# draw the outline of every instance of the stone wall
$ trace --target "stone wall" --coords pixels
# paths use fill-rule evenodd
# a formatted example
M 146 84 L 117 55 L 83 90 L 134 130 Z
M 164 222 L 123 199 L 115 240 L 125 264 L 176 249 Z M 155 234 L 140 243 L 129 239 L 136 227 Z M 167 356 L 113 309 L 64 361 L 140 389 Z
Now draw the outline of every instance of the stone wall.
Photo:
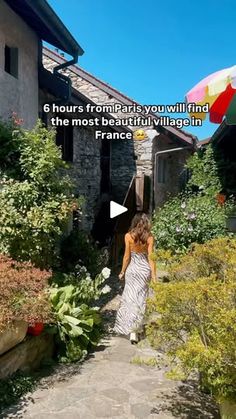
M 48 359 L 52 358 L 54 350 L 54 346 L 53 335 L 42 334 L 42 335 L 35 337 L 27 336 L 25 340 L 1 356 L 0 357 L 0 379 L 6 378 L 11 375 L 18 370 L 23 371 L 30 371 L 38 368 L 44 359 Z
M 2 0 L 0 3 L 0 93 L 0 117 L 7 119 L 11 116 L 12 112 L 16 112 L 19 117 L 23 119 L 23 125 L 27 128 L 32 128 L 38 117 L 38 39 L 36 35 L 16 13 Z M 5 44 L 11 48 L 18 48 L 18 78 L 15 77 L 5 71 Z
M 126 161 L 127 166 L 124 168 L 124 157 L 127 150 L 127 145 L 125 141 L 123 145 L 124 151 L 123 161 L 121 174 L 122 170 L 131 171 L 129 165 L 133 167 L 138 174 L 144 173 L 148 175 L 152 174 L 152 137 L 149 138 L 150 127 L 145 128 L 147 135 L 147 141 L 133 141 L 128 147 L 128 155 Z M 70 67 L 64 71 L 64 74 L 71 78 L 73 87 L 90 99 L 97 105 L 110 105 L 115 103 L 119 103 L 123 104 L 127 102 L 127 98 L 122 102 L 115 97 L 115 90 L 111 88 L 111 93 L 108 93 L 102 89 L 102 85 L 106 85 L 96 79 L 100 83 L 101 87 L 98 87 L 90 81 L 85 78 L 88 73 L 84 72 L 84 78 L 75 73 L 74 67 Z M 44 66 L 50 71 L 52 71 L 56 64 L 56 54 L 55 56 L 55 60 L 52 60 L 47 54 L 46 50 L 44 50 L 43 59 Z M 111 147 L 113 155 L 111 156 L 111 160 L 116 165 L 114 161 L 116 158 L 114 153 L 118 153 L 117 158 L 119 159 L 122 153 L 122 147 L 121 143 L 117 144 L 113 144 L 118 140 L 114 140 Z M 127 188 L 127 181 L 123 175 L 119 183 L 119 192 L 123 184 L 123 196 Z M 127 118 L 131 116 L 140 116 L 139 114 L 127 113 L 123 114 L 114 114 L 115 117 Z M 133 131 L 140 127 L 130 127 L 129 128 Z M 113 179 L 118 178 L 114 175 Z M 113 167 L 110 168 L 113 172 Z M 131 157 L 133 161 L 131 163 Z M 113 189 L 115 190 L 115 184 Z
M 75 186 L 75 192 L 79 195 L 84 197 L 83 214 L 82 212 L 81 223 L 82 228 L 88 231 L 91 231 L 97 211 L 99 207 L 100 195 L 101 170 L 100 163 L 100 150 L 101 146 L 100 141 L 96 140 L 95 141 L 93 129 L 81 128 L 74 128 L 74 159 L 73 166 L 71 170 L 71 175 L 74 180 Z

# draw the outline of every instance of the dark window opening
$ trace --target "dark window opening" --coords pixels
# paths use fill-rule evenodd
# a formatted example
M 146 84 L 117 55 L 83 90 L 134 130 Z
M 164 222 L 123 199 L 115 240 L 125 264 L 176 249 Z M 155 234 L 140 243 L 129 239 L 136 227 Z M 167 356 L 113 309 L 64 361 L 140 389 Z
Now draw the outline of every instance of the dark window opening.
M 61 148 L 63 160 L 67 162 L 73 162 L 73 127 L 71 126 L 58 126 L 57 128 L 56 141 L 57 146 Z
M 12 48 L 6 45 L 5 46 L 5 71 L 9 74 L 16 78 L 18 78 L 18 48 Z
M 39 112 L 39 117 L 44 125 L 46 126 L 44 127 L 48 127 L 47 113 L 43 111 L 41 112 Z
M 158 160 L 158 183 L 166 183 L 167 173 L 167 160 L 165 158 L 159 157 Z

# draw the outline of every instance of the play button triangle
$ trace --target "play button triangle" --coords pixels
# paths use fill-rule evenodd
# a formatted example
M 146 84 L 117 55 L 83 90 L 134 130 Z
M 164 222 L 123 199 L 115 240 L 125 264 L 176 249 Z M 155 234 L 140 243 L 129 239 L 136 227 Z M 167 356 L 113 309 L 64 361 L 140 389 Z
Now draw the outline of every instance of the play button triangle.
M 116 217 L 125 212 L 129 210 L 125 207 L 113 201 L 110 201 L 110 218 L 112 218 Z

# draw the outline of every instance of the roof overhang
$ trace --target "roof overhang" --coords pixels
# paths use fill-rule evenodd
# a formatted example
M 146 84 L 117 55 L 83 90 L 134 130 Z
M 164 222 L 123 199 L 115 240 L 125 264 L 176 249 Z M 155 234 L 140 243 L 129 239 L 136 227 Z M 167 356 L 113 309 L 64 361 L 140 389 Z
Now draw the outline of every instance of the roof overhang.
M 197 146 L 197 137 L 194 136 L 185 132 L 174 127 L 167 126 L 163 126 L 159 126 L 154 128 L 157 132 L 161 133 L 171 138 L 176 141 L 179 145 L 186 146 L 192 146 L 195 150 Z M 157 119 L 157 114 L 156 117 Z
M 70 70 L 74 72 L 77 76 L 81 77 L 91 83 L 95 86 L 102 90 L 109 95 L 117 99 L 117 101 L 126 105 L 139 105 L 139 104 L 115 89 L 111 86 L 103 82 L 87 72 L 81 68 L 76 66 L 71 66 Z M 158 132 L 160 132 L 173 138 L 181 144 L 188 146 L 192 145 L 195 149 L 197 141 L 197 137 L 191 134 L 179 129 L 175 127 L 165 126 L 160 126 L 153 128 Z M 58 64 L 62 64 L 65 62 L 65 58 L 62 57 L 47 48 L 44 48 L 43 52 L 45 56 L 51 59 Z M 150 116 L 155 119 L 159 116 L 150 112 Z
M 72 56 L 77 57 L 83 54 L 84 51 L 70 33 L 63 23 L 50 6 L 46 0 L 4 0 L 32 29 L 39 37 L 41 39 L 62 50 Z
M 80 92 L 74 88 L 72 86 L 72 90 L 71 101 L 73 104 L 85 106 L 87 104 L 96 105 L 95 102 L 94 102 Z M 87 114 L 89 119 L 89 117 L 93 116 L 91 117 L 95 118 L 97 117 L 100 121 L 103 115 L 106 119 L 110 120 L 114 120 L 116 118 L 110 114 L 105 112 L 101 113 L 93 112 L 91 112 Z M 109 127 L 110 131 L 115 131 L 120 133 L 125 131 L 126 132 L 131 132 L 132 134 L 132 130 L 130 128 L 126 127 L 114 126 Z

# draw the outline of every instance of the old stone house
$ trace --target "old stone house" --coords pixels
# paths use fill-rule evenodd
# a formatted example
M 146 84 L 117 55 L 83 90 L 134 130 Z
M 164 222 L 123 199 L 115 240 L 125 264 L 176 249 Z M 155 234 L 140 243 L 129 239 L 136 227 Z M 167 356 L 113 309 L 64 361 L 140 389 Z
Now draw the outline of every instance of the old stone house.
M 105 218 L 109 218 L 108 211 L 108 206 L 110 198 L 129 207 L 130 215 L 137 210 L 138 187 L 142 182 L 132 188 L 131 184 L 135 176 L 137 181 L 144 177 L 149 180 L 149 194 L 146 189 L 147 201 L 146 210 L 151 211 L 164 202 L 169 194 L 175 194 L 182 188 L 185 173 L 184 166 L 187 157 L 196 147 L 196 138 L 192 135 L 172 127 L 159 127 L 154 130 L 152 125 L 145 128 L 146 134 L 146 140 L 140 141 L 119 139 L 111 140 L 95 140 L 94 128 L 80 127 L 72 127 L 66 141 L 70 143 L 71 155 L 69 160 L 73 161 L 72 174 L 77 180 L 78 193 L 83 194 L 86 198 L 85 212 L 86 216 L 82 223 L 84 228 L 90 231 L 96 222 L 102 226 L 103 234 Z M 72 94 L 70 103 L 93 103 L 97 105 L 105 105 L 118 103 L 124 105 L 133 105 L 138 103 L 128 97 L 84 70 L 80 67 L 73 65 L 61 71 L 65 76 L 69 77 L 72 83 Z M 67 61 L 64 56 L 55 51 L 44 48 L 43 55 L 44 67 L 53 72 L 55 66 L 62 65 Z M 109 114 L 110 118 L 128 117 L 135 115 L 127 113 L 128 114 Z M 136 191 L 136 204 L 129 196 L 129 191 Z M 48 96 L 41 95 L 42 106 L 49 100 Z M 43 115 L 44 120 L 49 121 L 51 115 Z M 130 126 L 126 129 L 133 131 L 139 128 Z M 146 197 L 142 195 L 140 209 L 142 209 L 143 201 Z M 61 140 L 58 136 L 58 144 L 62 144 Z M 126 212 L 125 219 L 130 219 Z M 149 114 L 153 118 L 157 115 Z M 86 116 L 81 114 L 81 118 Z
M 49 80 L 45 75 L 42 62 L 42 41 L 45 41 L 56 47 L 60 48 L 72 57 L 72 62 L 76 63 L 79 55 L 82 55 L 83 51 L 79 45 L 75 40 L 49 5 L 46 0 L 35 1 L 27 0 L 0 0 L 0 110 L 0 117 L 4 119 L 8 119 L 14 111 L 23 119 L 23 123 L 26 128 L 32 128 L 37 120 L 39 115 L 39 90 L 41 86 L 46 87 Z M 68 94 L 68 86 L 65 80 L 62 79 L 56 68 L 54 74 L 50 75 L 50 84 L 54 84 L 64 97 Z
M 7 119 L 14 110 L 23 119 L 25 128 L 32 128 L 39 116 L 49 126 L 51 114 L 45 114 L 43 104 L 48 103 L 84 105 L 88 104 L 101 105 L 117 104 L 126 105 L 138 105 L 135 101 L 95 77 L 76 65 L 79 55 L 84 54 L 82 49 L 45 0 L 36 1 L 26 0 L 0 0 L 0 117 Z M 95 140 L 95 129 L 91 127 L 58 126 L 56 140 L 62 150 L 63 158 L 71 163 L 70 173 L 75 182 L 75 193 L 85 197 L 84 212 L 81 220 L 82 228 L 92 232 L 96 238 L 110 236 L 114 226 L 109 217 L 109 201 L 112 199 L 129 207 L 129 211 L 125 219 L 127 223 L 135 211 L 143 209 L 150 212 L 163 203 L 168 195 L 177 193 L 184 181 L 184 165 L 186 158 L 195 148 L 195 138 L 191 135 L 175 128 L 161 126 L 154 130 L 152 124 L 145 128 L 147 138 L 143 141 L 125 140 Z M 115 119 L 125 116 L 120 114 L 90 112 L 81 116 L 81 118 L 92 117 Z M 138 128 L 129 126 L 125 128 L 116 126 L 108 128 L 110 132 L 132 132 Z M 57 52 L 42 47 L 43 40 L 67 54 L 66 58 Z M 136 115 L 127 113 L 125 117 Z M 150 114 L 152 118 L 157 116 Z

